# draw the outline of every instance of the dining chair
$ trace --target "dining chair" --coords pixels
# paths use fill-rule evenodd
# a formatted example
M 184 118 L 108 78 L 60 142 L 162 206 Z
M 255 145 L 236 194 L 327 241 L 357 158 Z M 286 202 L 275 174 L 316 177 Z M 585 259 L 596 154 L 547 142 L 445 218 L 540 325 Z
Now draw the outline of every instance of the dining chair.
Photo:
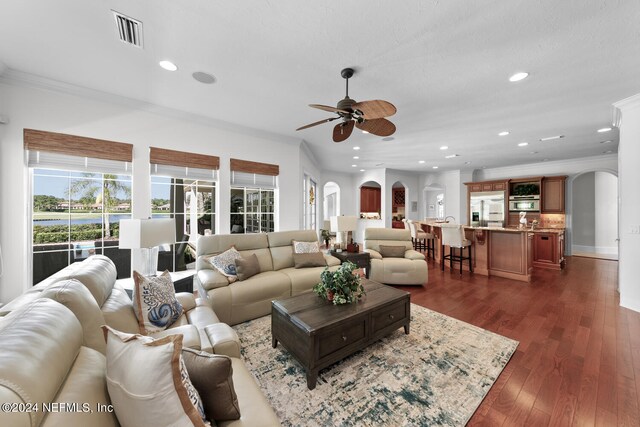
M 464 260 L 468 260 L 469 268 L 470 272 L 473 273 L 472 250 L 472 242 L 465 238 L 463 225 L 455 224 L 442 224 L 441 229 L 442 234 L 441 261 L 441 269 L 444 270 L 445 259 L 449 259 L 450 263 L 450 269 L 453 270 L 453 261 L 459 261 L 460 265 L 460 274 L 462 274 L 462 265 Z M 449 245 L 449 254 L 444 256 L 444 247 Z M 465 248 L 468 249 L 468 256 L 464 257 L 464 252 Z M 458 249 L 460 253 L 456 255 L 454 249 Z

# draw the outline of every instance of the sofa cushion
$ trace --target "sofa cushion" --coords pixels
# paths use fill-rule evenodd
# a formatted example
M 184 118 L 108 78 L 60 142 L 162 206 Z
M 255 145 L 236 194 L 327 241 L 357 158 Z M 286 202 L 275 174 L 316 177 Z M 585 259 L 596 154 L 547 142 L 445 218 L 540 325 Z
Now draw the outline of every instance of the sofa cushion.
M 297 231 L 287 231 L 267 233 L 269 243 L 269 247 L 273 261 L 273 270 L 279 270 L 294 266 L 293 257 L 292 258 L 293 250 L 292 241 L 317 242 L 318 238 L 316 232 L 312 230 L 299 230 Z
M 112 290 L 112 293 L 102 306 L 101 310 L 104 316 L 106 324 L 119 331 L 130 333 L 140 333 L 138 321 L 135 315 L 131 299 L 121 285 L 116 284 Z
M 203 407 L 199 396 L 188 377 L 182 356 L 182 335 L 172 335 L 156 340 L 151 337 L 121 333 L 105 326 L 105 335 L 107 343 L 106 366 L 106 377 L 108 390 L 115 412 L 122 427 L 135 427 L 143 425 L 199 426 L 205 426 Z
M 89 290 L 95 299 L 98 305 L 102 306 L 109 296 L 117 278 L 117 271 L 114 263 L 108 257 L 101 255 L 93 255 L 86 260 L 78 264 L 78 268 L 67 276 L 77 280 L 84 284 Z
M 229 282 L 234 282 L 237 278 L 236 266 L 235 261 L 243 256 L 235 249 L 236 248 L 232 246 L 223 252 L 216 255 L 211 256 L 208 260 L 211 265 L 218 271 L 223 275 L 227 277 Z
M 310 253 L 293 253 L 294 264 L 294 268 L 302 268 L 319 267 L 323 267 L 327 265 L 327 263 L 323 254 L 319 252 L 314 252 Z
M 82 328 L 78 320 L 69 309 L 50 299 L 42 298 L 16 309 L 0 320 L 0 403 L 16 402 L 54 402 L 58 391 L 70 372 L 80 351 L 82 340 Z M 40 425 L 45 412 L 28 412 L 12 414 L 0 413 L 3 425 L 20 427 Z
M 162 338 L 171 335 L 179 334 L 183 336 L 182 344 L 183 348 L 191 348 L 197 350 L 201 350 L 201 341 L 200 334 L 198 328 L 193 325 L 188 324 L 184 324 L 179 326 L 171 327 L 165 330 L 159 331 L 149 335 L 155 339 Z
M 220 235 L 202 236 L 198 239 L 196 253 L 197 257 L 196 266 L 197 270 L 214 268 L 205 259 L 212 254 L 217 254 L 222 252 L 233 246 L 243 255 L 251 253 L 256 253 L 261 264 L 261 271 L 273 270 L 270 254 L 268 251 L 268 243 L 267 236 L 262 233 L 257 233 L 253 234 L 238 234 Z
M 320 274 L 324 271 L 325 267 L 316 267 L 300 269 L 296 269 L 295 267 L 290 267 L 279 271 L 289 277 L 291 285 L 291 296 L 310 291 L 314 285 L 320 282 Z M 338 266 L 327 267 L 331 271 L 335 271 L 340 267 Z
M 260 271 L 260 265 L 257 257 L 254 253 L 246 257 L 242 257 L 235 260 L 237 277 L 238 277 L 238 280 L 243 281 L 259 273 Z
M 138 321 L 140 332 L 145 335 L 160 331 L 165 329 L 179 319 L 183 312 L 183 308 L 177 300 L 175 296 L 175 289 L 170 274 L 166 271 L 159 276 L 153 277 L 145 277 L 134 270 L 133 308 Z
M 364 245 L 365 249 L 372 249 L 380 253 L 380 245 L 393 246 L 404 246 L 408 250 L 414 249 L 412 245 L 410 231 L 406 229 L 369 228 L 365 228 L 365 236 Z
M 379 247 L 381 256 L 385 258 L 404 258 L 406 248 L 404 245 L 398 246 L 384 245 L 380 244 Z
M 223 275 L 216 270 L 205 269 L 197 270 L 196 276 L 197 280 L 202 287 L 206 290 L 210 290 L 216 288 L 228 286 L 229 282 L 226 276 Z
M 232 373 L 232 365 L 231 360 L 228 356 L 210 354 L 189 349 L 183 349 L 182 355 L 191 381 L 201 397 L 207 419 L 220 420 L 232 420 L 240 418 L 240 411 L 236 393 L 234 389 Z
M 104 316 L 92 295 L 84 285 L 75 279 L 70 279 L 57 282 L 47 287 L 40 295 L 44 298 L 49 298 L 60 303 L 72 311 L 81 324 L 83 331 L 83 336 L 82 345 L 86 346 L 105 354 L 106 347 L 103 334 L 100 327 L 105 324 Z

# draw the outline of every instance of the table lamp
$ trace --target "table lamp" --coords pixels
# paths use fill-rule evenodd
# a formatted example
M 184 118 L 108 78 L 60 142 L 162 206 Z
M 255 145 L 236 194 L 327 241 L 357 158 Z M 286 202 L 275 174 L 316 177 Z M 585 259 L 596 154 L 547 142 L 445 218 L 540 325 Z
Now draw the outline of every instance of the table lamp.
M 176 228 L 174 219 L 124 219 L 120 221 L 119 244 L 119 249 L 140 249 L 143 261 L 143 269 L 140 273 L 145 276 L 155 276 L 157 273 L 157 268 L 159 245 L 168 244 L 174 244 L 176 240 Z
M 353 231 L 357 229 L 357 224 L 358 216 L 330 216 L 331 231 L 336 232 L 340 239 L 341 249 L 345 249 L 347 243 L 347 236 L 349 231 Z

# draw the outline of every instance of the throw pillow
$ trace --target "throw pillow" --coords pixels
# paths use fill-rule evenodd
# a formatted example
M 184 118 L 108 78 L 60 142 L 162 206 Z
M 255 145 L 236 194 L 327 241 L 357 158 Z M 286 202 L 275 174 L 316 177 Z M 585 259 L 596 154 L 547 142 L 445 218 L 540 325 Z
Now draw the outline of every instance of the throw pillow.
M 232 376 L 233 372 L 231 359 L 227 356 L 213 354 L 184 347 L 182 354 L 190 379 L 201 397 L 207 418 L 214 420 L 234 420 L 240 418 L 240 411 L 237 396 L 234 388 Z
M 106 379 L 108 392 L 119 422 L 122 427 L 136 427 L 145 425 L 197 426 L 202 427 L 210 425 L 206 422 L 202 401 L 197 391 L 191 382 L 182 355 L 182 335 L 171 335 L 155 340 L 150 337 L 119 332 L 107 326 L 103 326 L 106 343 Z
M 229 249 L 217 255 L 213 256 L 208 259 L 209 263 L 215 268 L 222 274 L 228 278 L 230 283 L 234 282 L 237 278 L 237 276 L 235 260 L 241 258 L 240 254 L 233 245 Z
M 134 270 L 133 308 L 137 319 L 141 334 L 145 335 L 164 330 L 178 319 L 183 314 L 183 307 L 177 300 L 175 296 L 175 289 L 170 274 L 166 271 L 159 276 L 153 277 L 145 277 Z
M 299 253 L 301 254 L 293 253 L 294 266 L 297 270 L 299 268 L 320 267 L 324 267 L 327 265 L 324 257 L 322 253 L 318 252 L 314 253 Z
M 404 258 L 405 250 L 406 252 L 406 247 L 404 246 L 390 246 L 380 245 L 380 255 L 381 253 L 382 257 L 385 257 L 390 258 L 388 257 Z
M 260 265 L 257 257 L 254 253 L 244 258 L 242 257 L 235 260 L 236 270 L 238 280 L 241 281 L 245 280 L 259 273 L 260 273 Z
M 320 247 L 318 241 L 308 242 L 292 240 L 293 249 L 293 253 L 299 254 L 302 253 L 313 253 L 320 252 Z

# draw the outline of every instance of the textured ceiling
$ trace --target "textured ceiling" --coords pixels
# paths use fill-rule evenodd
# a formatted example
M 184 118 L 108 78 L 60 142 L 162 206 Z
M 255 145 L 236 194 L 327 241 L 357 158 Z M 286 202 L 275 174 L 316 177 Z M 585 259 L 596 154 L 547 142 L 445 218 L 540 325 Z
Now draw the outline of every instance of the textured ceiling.
M 357 169 L 378 166 L 404 170 L 425 171 L 491 167 L 597 155 L 617 148 L 618 130 L 599 135 L 595 130 L 612 123 L 612 103 L 640 92 L 640 1 L 440 1 L 406 0 L 401 2 L 344 0 L 327 2 L 292 0 L 238 2 L 174 1 L 3 0 L 0 16 L 0 59 L 8 68 L 167 107 L 305 141 L 326 170 L 354 172 L 352 155 L 360 155 Z M 399 128 L 391 142 L 357 132 L 344 143 L 336 144 L 331 141 L 332 123 L 297 132 L 297 127 L 332 115 L 306 106 L 311 103 L 334 105 L 345 95 L 340 70 L 350 65 L 358 71 L 350 81 L 350 96 L 356 100 L 385 99 L 397 105 L 398 113 L 390 118 Z M 119 42 L 111 8 L 144 22 L 144 50 Z M 211 86 L 198 83 L 190 75 L 197 70 L 215 74 L 217 82 Z M 156 65 L 163 59 L 171 59 L 180 69 L 171 74 Z M 510 75 L 518 71 L 528 71 L 531 77 L 518 83 L 507 82 Z M 567 137 L 556 142 L 539 142 L 541 138 L 561 134 Z M 504 138 L 496 135 L 504 128 L 512 133 Z M 444 159 L 445 154 L 461 154 L 456 159 Z M 439 150 L 441 144 L 451 147 L 446 152 Z M 362 148 L 357 154 L 352 149 L 356 144 Z M 526 140 L 528 147 L 516 146 Z

